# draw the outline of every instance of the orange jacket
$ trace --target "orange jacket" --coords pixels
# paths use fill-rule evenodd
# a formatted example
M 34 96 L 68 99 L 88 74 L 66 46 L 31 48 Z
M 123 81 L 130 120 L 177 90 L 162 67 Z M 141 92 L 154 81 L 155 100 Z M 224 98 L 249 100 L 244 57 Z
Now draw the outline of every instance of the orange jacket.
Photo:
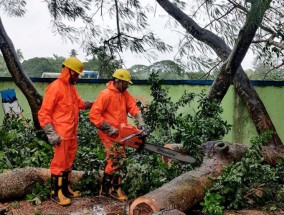
M 38 117 L 41 127 L 45 126 L 46 124 L 51 123 L 58 134 L 65 140 L 72 139 L 76 139 L 77 135 L 78 128 L 79 112 L 80 109 L 84 109 L 84 102 L 81 98 L 77 91 L 76 86 L 69 84 L 69 79 L 70 75 L 67 67 L 61 70 L 60 76 L 46 88 L 45 95 L 43 100 L 42 105 L 38 113 Z
M 89 116 L 92 123 L 98 128 L 102 125 L 104 121 L 105 121 L 119 130 L 121 124 L 127 124 L 127 112 L 134 116 L 141 110 L 136 106 L 136 99 L 127 91 L 122 92 L 124 93 L 119 92 L 113 85 L 113 81 L 110 81 L 107 85 L 106 89 L 100 92 L 91 109 Z M 99 130 L 99 134 L 102 139 L 108 137 L 106 133 Z

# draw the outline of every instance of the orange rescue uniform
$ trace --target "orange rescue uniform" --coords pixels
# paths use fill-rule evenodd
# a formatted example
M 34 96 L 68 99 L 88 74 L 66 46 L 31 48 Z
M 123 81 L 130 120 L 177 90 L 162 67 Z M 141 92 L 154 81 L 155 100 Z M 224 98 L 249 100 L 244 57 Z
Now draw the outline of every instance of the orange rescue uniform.
M 135 98 L 127 91 L 121 92 L 115 88 L 112 81 L 109 81 L 106 89 L 100 92 L 91 109 L 89 116 L 92 123 L 98 128 L 105 122 L 109 124 L 119 130 L 122 124 L 127 124 L 127 112 L 134 116 L 141 110 L 137 107 Z M 115 158 L 118 153 L 124 157 L 125 157 L 124 148 L 123 146 L 119 146 L 118 151 L 115 151 L 113 138 L 109 137 L 106 132 L 99 130 L 98 133 L 101 140 L 106 150 L 106 162 L 105 173 L 112 174 L 115 169 L 120 168 L 113 163 L 113 157 Z
M 43 101 L 42 105 L 38 113 L 39 124 L 43 127 L 51 122 L 55 131 L 61 136 L 60 145 L 54 147 L 54 156 L 51 162 L 50 167 L 51 174 L 56 175 L 60 175 L 64 171 L 71 170 L 76 154 L 78 145 L 77 142 L 77 138 L 79 115 L 79 111 L 85 109 L 84 102 L 79 95 L 75 86 L 69 83 L 69 70 L 67 67 L 63 68 L 59 77 L 47 87 Z

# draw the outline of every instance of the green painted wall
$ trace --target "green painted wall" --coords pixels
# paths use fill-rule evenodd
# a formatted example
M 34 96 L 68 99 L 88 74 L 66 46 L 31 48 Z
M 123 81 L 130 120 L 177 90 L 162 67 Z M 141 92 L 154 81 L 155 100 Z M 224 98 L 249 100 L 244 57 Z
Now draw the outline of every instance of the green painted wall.
M 257 135 L 257 133 L 244 104 L 231 86 L 222 102 L 222 106 L 224 110 L 223 117 L 233 126 L 231 132 L 223 138 L 227 141 L 249 144 L 249 139 Z M 284 102 L 284 86 L 255 86 L 255 87 L 267 110 L 271 118 L 282 141 L 284 141 L 284 132 L 281 131 L 284 126 L 284 114 L 283 110 Z M 183 85 L 163 85 L 169 89 L 169 95 L 173 101 L 177 101 L 185 90 L 189 92 L 199 93 L 203 91 L 207 92 L 211 85 L 189 85 L 185 84 Z M 95 100 L 98 92 L 105 88 L 105 83 L 78 83 L 76 86 L 82 98 L 88 100 Z M 24 109 L 24 116 L 27 118 L 31 118 L 31 111 L 27 102 L 27 101 L 22 93 L 12 81 L 0 81 L 0 91 L 10 88 L 15 89 L 20 106 Z M 146 103 L 151 100 L 149 85 L 138 84 L 130 86 L 129 91 L 132 95 L 139 99 L 144 103 Z M 44 95 L 44 91 L 48 84 L 49 83 L 38 82 L 34 82 L 35 85 L 40 94 Z M 179 111 L 191 111 L 198 105 L 194 102 L 190 107 L 186 107 Z M 0 111 L 0 124 L 2 124 L 4 115 L 3 108 Z

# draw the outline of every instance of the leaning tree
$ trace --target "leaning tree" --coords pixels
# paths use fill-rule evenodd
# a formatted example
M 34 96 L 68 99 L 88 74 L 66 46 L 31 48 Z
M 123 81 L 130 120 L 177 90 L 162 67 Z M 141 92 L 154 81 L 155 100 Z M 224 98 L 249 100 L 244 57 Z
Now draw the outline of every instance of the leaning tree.
M 0 48 L 8 69 L 15 83 L 23 93 L 27 99 L 28 102 L 31 109 L 34 124 L 35 128 L 40 128 L 39 122 L 38 121 L 37 114 L 41 104 L 42 100 L 42 96 L 39 94 L 34 85 L 27 75 L 23 70 L 22 66 L 16 53 L 16 51 L 12 42 L 6 32 L 0 17 Z
M 221 61 L 225 62 L 221 68 L 219 73 L 212 86 L 209 93 L 209 98 L 219 101 L 223 99 L 230 85 L 233 84 L 236 90 L 246 105 L 257 130 L 259 134 L 269 130 L 273 131 L 273 136 L 269 143 L 276 145 L 283 145 L 268 114 L 265 107 L 240 64 L 248 47 L 253 42 L 257 45 L 253 47 L 262 57 L 269 56 L 273 50 L 279 54 L 279 43 L 275 44 L 271 40 L 283 39 L 282 29 L 280 27 L 279 22 L 283 16 L 283 2 L 279 1 L 275 1 L 271 4 L 266 5 L 269 7 L 264 15 L 264 19 L 260 19 L 264 11 L 260 9 L 249 15 L 247 21 L 250 25 L 241 27 L 248 12 L 255 8 L 255 1 L 199 1 L 200 5 L 194 10 L 189 15 L 181 10 L 181 6 L 173 3 L 167 0 L 157 0 L 160 6 L 178 22 L 187 31 L 184 41 L 181 45 L 183 50 L 191 48 L 194 42 L 201 47 L 200 49 L 206 51 L 206 47 L 210 47 Z M 204 27 L 200 26 L 193 18 L 198 17 L 201 12 L 205 13 L 211 18 L 209 23 L 202 24 Z M 264 48 L 268 44 L 276 46 L 266 49 L 267 53 L 263 52 Z M 235 42 L 240 44 L 237 49 L 235 45 L 233 50 L 230 48 Z M 236 34 L 242 35 L 242 41 Z M 252 33 L 257 29 L 257 34 Z

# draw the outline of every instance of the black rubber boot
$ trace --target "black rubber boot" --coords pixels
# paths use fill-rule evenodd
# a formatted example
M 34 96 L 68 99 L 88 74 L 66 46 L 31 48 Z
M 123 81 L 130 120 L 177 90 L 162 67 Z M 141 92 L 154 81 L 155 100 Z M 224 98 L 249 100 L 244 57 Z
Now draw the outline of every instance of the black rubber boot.
M 57 204 L 62 205 L 69 205 L 71 202 L 71 200 L 64 195 L 62 191 L 62 183 L 63 179 L 62 175 L 51 175 L 51 199 L 57 203 Z
M 113 175 L 111 174 L 104 173 L 103 178 L 101 184 L 100 191 L 99 195 L 102 196 L 100 195 L 104 196 L 108 196 L 106 197 L 110 196 L 112 185 L 112 183 Z
M 73 191 L 70 185 L 71 185 L 71 171 L 64 171 L 63 174 L 63 179 L 62 190 L 64 195 L 69 198 L 73 198 L 78 197 L 80 196 L 80 192 L 78 191 Z
M 117 200 L 124 201 L 128 200 L 128 198 L 122 190 L 121 186 L 122 178 L 120 175 L 115 175 L 113 178 L 113 188 L 110 196 L 113 198 Z

